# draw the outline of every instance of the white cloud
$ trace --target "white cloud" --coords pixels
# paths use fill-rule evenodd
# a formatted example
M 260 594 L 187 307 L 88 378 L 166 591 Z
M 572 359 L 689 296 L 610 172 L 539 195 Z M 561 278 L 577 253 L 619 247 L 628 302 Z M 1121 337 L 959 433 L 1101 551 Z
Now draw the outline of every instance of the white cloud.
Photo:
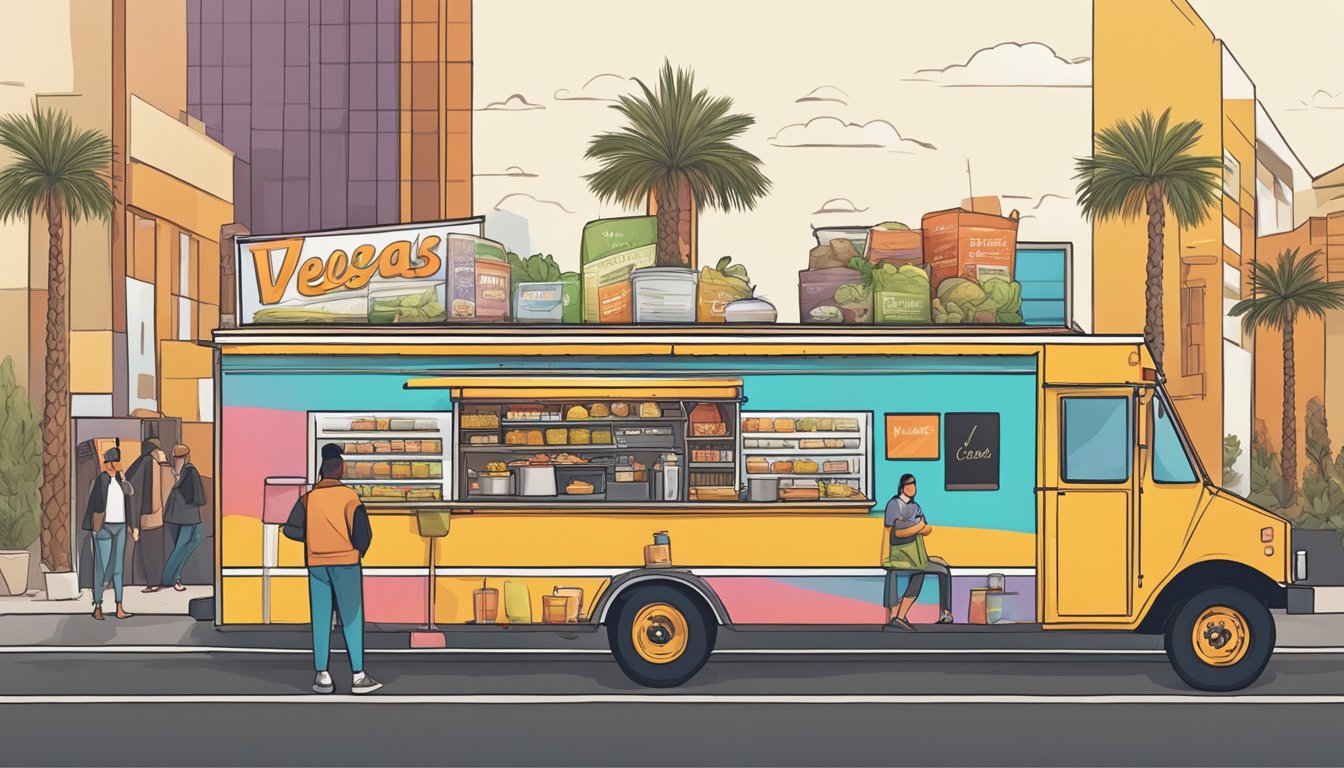
M 822 203 L 818 210 L 813 211 L 813 215 L 817 215 L 843 213 L 859 213 L 868 211 L 869 207 L 858 207 L 854 202 L 847 198 L 833 198 Z
M 1086 88 L 1091 86 L 1092 75 L 1091 60 L 1086 57 L 1067 59 L 1058 55 L 1050 46 L 1037 42 L 1020 43 L 1006 42 L 974 52 L 964 63 L 934 68 L 919 69 L 907 80 L 933 82 L 944 87 L 1063 87 Z
M 524 215 L 539 208 L 546 208 L 557 209 L 567 214 L 575 213 L 559 202 L 553 200 L 541 199 L 526 193 L 510 193 L 502 197 L 493 207 L 496 211 L 505 210 Z
M 514 165 L 506 167 L 503 171 L 495 172 L 474 173 L 475 177 L 504 177 L 527 178 L 536 178 L 538 174 L 525 171 L 522 167 Z
M 1316 90 L 1308 100 L 1299 100 L 1298 105 L 1286 108 L 1291 111 L 1306 111 L 1315 109 L 1344 110 L 1344 91 L 1333 93 L 1323 90 Z
M 816 88 L 803 96 L 796 99 L 794 103 L 823 102 L 833 102 L 848 106 L 849 94 L 837 87 L 828 85 L 824 85 Z
M 529 102 L 522 94 L 514 93 L 502 101 L 491 102 L 476 111 L 522 111 L 544 109 L 546 108 L 541 105 Z
M 884 120 L 873 120 L 862 124 L 847 122 L 834 116 L 820 116 L 803 123 L 787 125 L 781 129 L 768 141 L 774 146 L 792 148 L 849 148 L 888 149 L 894 151 L 909 151 L 911 145 L 927 149 L 937 149 L 933 144 L 902 136 L 892 124 Z
M 554 92 L 553 97 L 558 101 L 587 101 L 616 102 L 620 95 L 631 93 L 637 90 L 637 85 L 633 78 L 610 73 L 603 73 L 595 76 L 586 81 L 576 92 L 566 88 L 559 89 Z

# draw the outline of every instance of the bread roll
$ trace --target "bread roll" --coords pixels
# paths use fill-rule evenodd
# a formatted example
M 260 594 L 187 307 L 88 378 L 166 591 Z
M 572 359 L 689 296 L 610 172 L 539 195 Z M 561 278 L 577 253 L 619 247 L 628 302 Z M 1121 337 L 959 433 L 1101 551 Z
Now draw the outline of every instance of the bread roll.
M 610 408 L 604 403 L 594 403 L 590 410 L 590 414 L 592 418 L 608 418 L 611 414 Z

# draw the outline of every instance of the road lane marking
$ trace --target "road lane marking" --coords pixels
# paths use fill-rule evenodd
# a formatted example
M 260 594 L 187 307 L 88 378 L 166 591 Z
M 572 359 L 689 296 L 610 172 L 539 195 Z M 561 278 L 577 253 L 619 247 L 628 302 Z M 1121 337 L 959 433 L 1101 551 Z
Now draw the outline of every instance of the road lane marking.
M 717 656 L 762 655 L 799 655 L 803 656 L 852 655 L 972 655 L 1005 656 L 1025 655 L 1040 656 L 1131 656 L 1166 655 L 1162 649 L 1087 649 L 1073 648 L 1053 649 L 965 648 L 860 648 L 852 649 L 832 648 L 812 649 L 798 648 L 746 648 L 742 649 L 716 649 L 711 654 Z M 155 645 L 98 645 L 64 646 L 25 645 L 21 646 L 0 646 L 0 654 L 226 654 L 311 655 L 311 649 L 264 647 Z M 485 655 L 610 655 L 610 650 L 603 648 L 524 648 L 450 647 L 446 648 L 413 648 L 365 649 L 365 655 L 441 655 L 462 654 Z M 1344 654 L 1344 646 L 1287 646 L 1273 649 L 1275 655 L 1325 655 Z M 332 653 L 345 653 L 343 648 L 331 648 Z
M 1344 704 L 1344 695 L 1244 695 L 1194 694 L 1116 695 L 994 695 L 972 694 L 910 695 L 828 695 L 818 694 L 782 695 L 627 694 L 570 694 L 536 695 L 504 694 L 424 695 L 275 694 L 271 695 L 32 695 L 0 696 L 0 704 L 195 704 L 279 703 L 284 704 L 346 704 L 355 702 L 373 704 L 545 705 L 566 704 L 792 704 L 800 705 L 871 704 L 911 705 L 932 704 L 1032 704 L 1039 705 L 1062 704 L 1212 704 L 1295 705 Z

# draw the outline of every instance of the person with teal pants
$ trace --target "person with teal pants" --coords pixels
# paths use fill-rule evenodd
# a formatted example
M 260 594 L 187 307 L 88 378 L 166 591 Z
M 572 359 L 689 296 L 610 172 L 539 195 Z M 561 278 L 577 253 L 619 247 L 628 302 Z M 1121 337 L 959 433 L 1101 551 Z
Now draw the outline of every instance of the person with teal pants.
M 363 670 L 363 627 L 362 560 L 373 539 L 367 511 L 356 492 L 341 482 L 344 472 L 342 449 L 336 444 L 325 444 L 321 450 L 320 481 L 294 505 L 283 530 L 285 537 L 305 543 L 305 562 L 308 572 L 315 673 L 313 691 L 324 694 L 334 692 L 334 685 L 328 670 L 330 650 L 330 624 L 334 606 L 340 620 L 353 675 L 352 692 L 356 694 L 372 693 L 383 686 Z

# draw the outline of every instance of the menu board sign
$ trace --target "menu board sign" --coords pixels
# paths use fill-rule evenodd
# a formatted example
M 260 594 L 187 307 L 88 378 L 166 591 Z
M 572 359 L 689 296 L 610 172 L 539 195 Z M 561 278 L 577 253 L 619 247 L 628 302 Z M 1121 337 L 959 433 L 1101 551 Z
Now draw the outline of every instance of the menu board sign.
M 996 413 L 946 413 L 944 441 L 945 490 L 998 490 L 1000 477 L 1000 415 Z
M 420 224 L 269 236 L 238 237 L 236 247 L 239 320 L 241 324 L 264 323 L 370 322 L 370 313 L 393 305 L 409 313 L 444 306 L 448 256 L 447 241 L 449 234 L 483 235 L 483 217 Z
M 935 460 L 939 458 L 939 414 L 889 414 L 885 416 L 886 428 L 886 457 L 890 460 Z

